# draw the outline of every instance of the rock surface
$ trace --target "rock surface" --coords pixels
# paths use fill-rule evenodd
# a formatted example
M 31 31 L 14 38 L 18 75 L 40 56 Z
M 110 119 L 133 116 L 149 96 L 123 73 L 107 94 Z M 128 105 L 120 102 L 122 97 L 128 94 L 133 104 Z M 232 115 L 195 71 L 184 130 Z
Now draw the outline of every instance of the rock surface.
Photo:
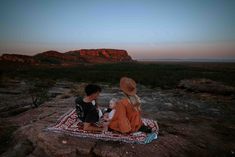
M 133 61 L 131 57 L 128 54 L 126 50 L 110 49 L 80 49 L 82 50 L 78 50 L 70 51 L 65 53 L 61 53 L 56 51 L 48 51 L 34 55 L 34 56 L 21 55 L 13 54 L 4 54 L 0 57 L 0 61 L 17 63 L 30 64 L 34 65 L 43 64 L 47 64 L 68 65 L 74 65 L 84 63 L 98 63 L 127 62 L 131 62 Z
M 79 85 L 71 82 L 59 82 L 51 89 L 51 93 L 58 91 L 55 97 L 46 102 L 37 108 L 33 108 L 17 115 L 8 117 L 2 117 L 1 120 L 7 121 L 11 124 L 17 124 L 18 128 L 13 135 L 12 146 L 1 155 L 5 157 L 14 156 L 40 157 L 42 156 L 47 157 L 68 157 L 66 156 L 75 157 L 77 156 L 92 157 L 98 156 L 103 157 L 154 157 L 158 156 L 161 157 L 212 156 L 232 156 L 235 148 L 234 140 L 235 125 L 228 120 L 234 119 L 234 106 L 231 105 L 235 103 L 233 97 L 226 97 L 226 104 L 230 104 L 229 108 L 222 107 L 223 103 L 211 101 L 208 99 L 202 99 L 182 90 L 170 90 L 150 89 L 138 84 L 138 94 L 142 100 L 143 117 L 151 118 L 157 120 L 159 124 L 160 130 L 159 138 L 151 143 L 146 145 L 130 144 L 120 142 L 104 141 L 86 138 L 79 138 L 66 135 L 43 131 L 45 128 L 55 123 L 59 117 L 74 107 L 75 96 L 70 90 L 74 86 L 79 87 Z M 102 92 L 98 100 L 99 105 L 107 107 L 110 99 L 114 97 L 119 98 L 123 96 L 118 87 L 112 87 L 108 85 L 102 85 Z M 21 91 L 25 84 L 20 81 L 15 81 L 10 84 L 15 84 L 15 90 Z M 9 99 L 13 95 L 5 94 L 5 103 L 19 105 L 16 101 Z M 10 91 L 14 89 L 7 88 Z
M 31 56 L 24 55 L 12 54 L 4 54 L 0 57 L 0 61 L 10 62 L 17 63 L 32 64 L 37 64 L 38 62 Z
M 194 79 L 192 80 L 183 80 L 179 83 L 178 87 L 187 89 L 188 90 L 196 92 L 203 92 L 208 93 L 219 94 L 226 95 L 235 94 L 235 88 L 228 86 L 225 85 L 221 83 L 207 79 Z

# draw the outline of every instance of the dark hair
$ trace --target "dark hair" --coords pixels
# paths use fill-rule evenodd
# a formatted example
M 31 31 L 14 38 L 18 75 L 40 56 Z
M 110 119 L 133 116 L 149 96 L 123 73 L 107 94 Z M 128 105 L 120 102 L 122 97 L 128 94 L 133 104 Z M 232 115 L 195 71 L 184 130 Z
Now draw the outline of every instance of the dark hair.
M 88 84 L 85 88 L 85 92 L 87 96 L 93 95 L 92 94 L 97 92 L 101 92 L 101 87 L 97 85 L 93 84 Z

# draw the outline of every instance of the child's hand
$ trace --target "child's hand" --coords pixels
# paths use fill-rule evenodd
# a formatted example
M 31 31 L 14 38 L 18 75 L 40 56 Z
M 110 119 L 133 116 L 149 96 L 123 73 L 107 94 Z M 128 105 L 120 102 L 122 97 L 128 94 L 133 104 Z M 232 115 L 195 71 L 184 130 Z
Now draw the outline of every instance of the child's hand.
M 108 121 L 109 119 L 109 117 L 107 113 L 104 114 L 102 119 L 105 121 Z
M 107 117 L 103 117 L 103 118 L 104 121 L 108 121 L 110 119 Z

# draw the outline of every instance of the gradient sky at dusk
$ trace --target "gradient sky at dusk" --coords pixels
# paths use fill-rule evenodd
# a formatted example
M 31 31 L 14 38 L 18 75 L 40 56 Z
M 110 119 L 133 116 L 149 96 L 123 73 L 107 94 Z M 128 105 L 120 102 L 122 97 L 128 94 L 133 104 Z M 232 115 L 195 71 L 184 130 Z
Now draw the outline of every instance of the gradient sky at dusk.
M 166 54 L 158 52 L 160 48 L 176 45 L 185 44 L 222 42 L 231 45 L 235 42 L 235 0 L 62 0 L 1 0 L 0 11 L 0 53 L 12 53 L 33 54 L 52 49 L 63 52 L 70 50 L 85 48 L 109 48 L 126 49 L 135 58 L 142 58 L 146 59 L 156 57 L 163 57 L 178 56 L 173 52 Z M 180 55 L 177 57 L 189 56 L 197 56 L 196 51 L 194 55 L 184 54 Z M 221 57 L 230 57 L 235 55 L 230 53 Z M 214 56 L 211 52 L 209 56 Z M 194 52 L 185 52 L 189 54 Z

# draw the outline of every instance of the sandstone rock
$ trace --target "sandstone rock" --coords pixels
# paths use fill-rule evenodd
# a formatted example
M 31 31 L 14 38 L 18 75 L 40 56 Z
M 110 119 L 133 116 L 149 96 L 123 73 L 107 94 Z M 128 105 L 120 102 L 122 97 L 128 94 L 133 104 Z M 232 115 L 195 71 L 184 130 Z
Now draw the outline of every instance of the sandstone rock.
M 34 150 L 33 143 L 30 141 L 26 139 L 25 139 L 19 143 L 17 145 L 16 144 L 12 150 L 10 150 L 3 154 L 3 157 L 24 157 L 28 155 Z
M 229 123 L 223 125 L 232 127 L 229 130 L 222 130 L 227 127 L 221 127 L 221 120 L 216 117 L 210 117 L 210 112 L 217 112 L 216 107 L 209 107 L 197 100 L 189 97 L 185 91 L 185 97 L 176 98 L 172 91 L 157 91 L 144 88 L 138 91 L 138 95 L 142 98 L 146 97 L 145 101 L 142 105 L 144 117 L 155 119 L 159 122 L 160 132 L 159 138 L 151 143 L 144 145 L 110 141 L 105 141 L 87 138 L 80 138 L 57 133 L 49 132 L 43 130 L 57 121 L 59 117 L 74 107 L 74 101 L 76 97 L 73 95 L 65 99 L 58 96 L 46 102 L 37 108 L 32 109 L 12 117 L 8 117 L 10 123 L 19 125 L 18 129 L 13 135 L 16 146 L 9 148 L 8 154 L 13 150 L 17 150 L 13 154 L 17 152 L 21 148 L 21 153 L 28 157 L 76 157 L 92 157 L 96 156 L 105 157 L 144 157 L 153 157 L 157 156 L 162 157 L 174 157 L 179 156 L 183 157 L 192 156 L 216 156 L 218 152 L 222 153 L 218 156 L 222 156 L 229 151 L 233 150 L 234 146 L 233 138 L 235 125 Z M 113 97 L 118 97 L 122 95 L 118 91 L 118 87 L 111 87 L 104 84 L 103 89 L 98 101 L 101 106 L 107 107 L 109 100 Z M 55 85 L 60 89 L 65 88 L 61 93 L 66 92 L 74 85 L 70 83 L 62 82 Z M 77 90 L 83 87 L 84 84 L 77 84 L 75 88 L 74 94 L 81 92 Z M 24 140 L 29 141 L 28 144 L 21 144 Z M 198 111 L 203 111 L 206 113 L 198 115 Z M 189 108 L 194 108 L 193 112 L 189 112 Z M 212 128 L 216 125 L 216 129 Z
M 96 147 L 95 147 L 94 151 L 95 155 L 99 156 L 110 157 L 121 157 L 124 155 L 122 154 L 126 152 L 124 151 L 123 151 L 121 147 L 115 147 L 105 144 L 107 145 L 99 145 Z
M 0 57 L 0 61 L 11 62 L 16 63 L 31 64 L 37 64 L 37 61 L 31 56 L 24 55 L 14 54 L 4 54 Z
M 228 86 L 223 84 L 222 83 L 207 79 L 193 79 L 191 80 L 181 80 L 178 86 L 180 88 L 184 88 L 190 91 L 197 92 L 202 92 L 215 94 L 230 95 L 235 93 L 235 88 L 233 87 Z
M 51 62 L 52 64 L 57 62 L 59 64 L 77 62 L 81 62 L 83 61 L 79 58 L 75 56 L 67 55 L 65 53 L 61 53 L 56 51 L 45 51 L 47 52 L 40 53 L 34 56 L 33 57 L 37 60 L 42 63 L 49 63 Z
M 127 51 L 123 50 L 111 49 L 81 49 L 83 50 L 78 50 L 66 52 L 65 54 L 74 56 L 78 56 L 84 60 L 86 62 L 93 63 L 97 63 L 114 62 L 129 62 L 133 61 L 131 57 L 128 55 Z
M 34 56 L 21 55 L 13 54 L 5 54 L 0 57 L 0 61 L 19 63 L 28 64 L 38 65 L 39 64 L 47 64 L 51 65 L 52 64 L 68 66 L 71 65 L 75 65 L 83 63 L 102 63 L 123 62 L 133 62 L 132 58 L 128 55 L 127 51 L 123 50 L 111 49 L 83 49 L 79 50 L 69 51 L 65 53 L 61 53 L 56 51 L 48 51 L 34 55 Z

